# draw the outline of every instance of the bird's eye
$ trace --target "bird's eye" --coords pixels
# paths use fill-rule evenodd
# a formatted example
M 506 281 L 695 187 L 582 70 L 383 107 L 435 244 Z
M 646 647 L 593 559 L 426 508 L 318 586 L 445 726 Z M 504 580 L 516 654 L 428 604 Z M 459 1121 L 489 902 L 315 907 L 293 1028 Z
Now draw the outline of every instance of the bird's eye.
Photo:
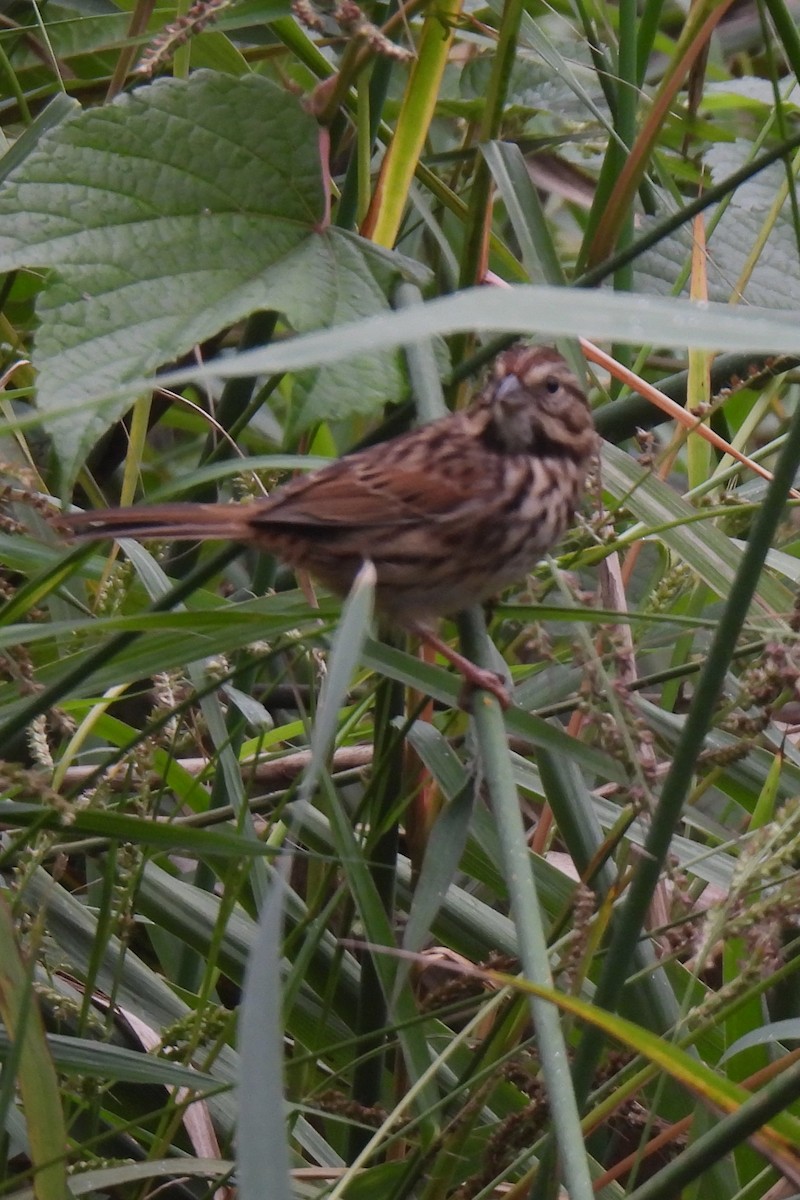
M 560 386 L 559 380 L 553 376 L 548 376 L 545 381 L 545 387 L 549 394 L 554 394 L 559 390 Z

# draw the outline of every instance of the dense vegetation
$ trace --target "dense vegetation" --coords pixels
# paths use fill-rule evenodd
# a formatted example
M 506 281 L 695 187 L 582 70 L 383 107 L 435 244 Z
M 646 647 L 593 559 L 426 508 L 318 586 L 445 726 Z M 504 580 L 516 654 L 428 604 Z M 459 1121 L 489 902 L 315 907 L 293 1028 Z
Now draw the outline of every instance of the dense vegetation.
M 393 3 L 285 6 L 257 1 L 11 0 L 0 21 L 2 381 L 1 685 L 0 1108 L 4 1194 L 51 1200 L 73 1194 L 200 1197 L 237 1186 L 245 1197 L 545 1197 L 751 1200 L 800 1192 L 797 933 L 800 760 L 792 729 L 798 719 L 800 546 L 788 493 L 800 465 L 797 308 L 800 297 L 796 11 L 785 1 L 664 3 Z M 510 666 L 515 705 L 458 708 L 459 678 L 393 632 L 372 636 L 368 579 L 341 605 L 266 558 L 213 546 L 68 547 L 50 521 L 58 506 L 241 498 L 413 421 L 465 403 L 491 354 L 516 334 L 556 340 L 585 377 L 604 447 L 580 520 L 556 554 L 489 609 L 441 627 L 474 660 Z

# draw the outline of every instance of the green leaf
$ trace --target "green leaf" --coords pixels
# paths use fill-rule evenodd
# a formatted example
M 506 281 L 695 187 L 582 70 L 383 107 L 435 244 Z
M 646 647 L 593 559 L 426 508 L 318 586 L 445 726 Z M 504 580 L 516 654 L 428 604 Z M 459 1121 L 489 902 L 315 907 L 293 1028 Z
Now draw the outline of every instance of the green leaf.
M 230 324 L 259 309 L 276 309 L 298 331 L 355 320 L 388 308 L 385 292 L 397 271 L 414 272 L 405 260 L 340 230 L 325 226 L 324 194 L 316 124 L 297 99 L 257 75 L 240 79 L 200 70 L 187 81 L 167 78 L 123 96 L 108 106 L 72 115 L 43 137 L 0 189 L 0 270 L 28 267 L 56 269 L 39 300 L 36 363 L 39 373 L 39 406 L 49 417 L 65 483 L 72 481 L 88 449 L 129 404 L 132 392 L 123 386 L 152 372 Z M 401 396 L 405 386 L 395 353 L 368 354 L 339 371 L 325 371 L 324 395 L 315 374 L 298 384 L 301 422 L 371 410 Z M 114 394 L 114 402 L 62 416 L 87 394 Z
M 160 1177 L 169 1177 L 173 1175 L 214 1179 L 230 1173 L 234 1168 L 234 1163 L 229 1160 L 181 1157 L 158 1159 L 135 1163 L 127 1163 L 121 1166 L 106 1166 L 72 1175 L 70 1179 L 70 1191 L 73 1196 L 87 1195 L 117 1188 L 124 1184 L 139 1183 Z M 14 1192 L 14 1200 L 32 1200 L 35 1195 L 33 1189 L 21 1189 Z
M 695 509 L 666 484 L 652 474 L 643 478 L 641 468 L 628 454 L 609 443 L 603 446 L 603 475 L 606 486 L 618 498 L 625 497 L 625 504 L 644 525 L 657 530 L 659 539 L 688 564 L 721 597 L 727 596 L 735 578 L 741 556 L 735 544 L 710 521 L 694 524 Z M 767 612 L 785 613 L 791 609 L 792 597 L 788 589 L 769 575 L 765 574 L 760 578 L 756 593 L 757 600 Z
M 438 335 L 443 336 L 471 330 L 526 334 L 544 339 L 551 336 L 573 336 L 631 344 L 655 343 L 659 346 L 757 352 L 797 354 L 800 350 L 800 335 L 794 315 L 773 308 L 746 308 L 635 293 L 613 293 L 606 290 L 518 285 L 503 288 L 474 287 L 391 313 L 381 313 L 366 319 L 235 355 L 203 367 L 170 372 L 161 382 L 171 387 L 206 378 L 238 378 L 258 373 L 298 369 L 310 363 L 331 365 L 375 347 L 390 348 Z
M 261 913 L 257 935 L 248 962 L 239 1020 L 239 1061 L 238 1095 L 240 1100 L 238 1136 L 239 1192 L 243 1200 L 258 1200 L 266 1196 L 279 1200 L 291 1200 L 289 1151 L 285 1131 L 285 1105 L 283 1083 L 283 1027 L 281 1005 L 281 952 L 283 900 L 287 887 L 284 877 L 276 872 Z
M 227 857 L 240 858 L 275 854 L 274 850 L 259 841 L 236 834 L 226 829 L 206 830 L 165 822 L 158 822 L 111 811 L 90 810 L 69 812 L 63 816 L 54 810 L 44 809 L 37 805 L 1 800 L 0 813 L 10 827 L 34 825 L 76 834 L 131 841 L 175 852 L 180 851 L 213 857 Z
M 199 1091 L 219 1088 L 219 1081 L 208 1074 L 143 1052 L 98 1042 L 90 1039 L 56 1034 L 46 1034 L 46 1044 L 56 1066 L 61 1072 L 100 1078 L 106 1083 L 116 1081 L 189 1088 Z M 5 1031 L 0 1029 L 0 1060 L 5 1061 L 10 1052 L 12 1043 Z
M 0 902 L 0 1014 L 15 1052 L 14 1067 L 26 1121 L 32 1163 L 35 1170 L 34 1190 L 37 1200 L 65 1200 L 68 1195 L 65 1160 L 66 1134 L 56 1073 L 46 1042 L 40 1011 L 32 991 L 32 981 L 18 950 L 11 914 L 4 898 Z
M 737 284 L 741 277 L 744 281 L 742 295 L 750 304 L 795 311 L 800 301 L 800 282 L 795 271 L 787 270 L 785 265 L 797 256 L 797 235 L 790 201 L 785 192 L 786 169 L 784 163 L 774 163 L 737 188 L 728 201 L 708 237 L 707 279 L 709 299 L 721 302 L 740 299 Z M 688 272 L 692 243 L 690 230 L 683 228 L 643 254 L 636 264 L 636 283 L 648 292 L 663 295 L 674 294 L 676 279 L 684 279 L 683 294 L 688 295 Z M 716 185 L 744 166 L 754 155 L 752 143 L 740 140 L 732 145 L 721 143 L 711 147 L 704 158 Z M 643 217 L 640 229 L 644 234 L 660 217 Z M 755 248 L 760 249 L 750 268 L 749 262 Z M 784 204 L 775 206 L 784 188 Z

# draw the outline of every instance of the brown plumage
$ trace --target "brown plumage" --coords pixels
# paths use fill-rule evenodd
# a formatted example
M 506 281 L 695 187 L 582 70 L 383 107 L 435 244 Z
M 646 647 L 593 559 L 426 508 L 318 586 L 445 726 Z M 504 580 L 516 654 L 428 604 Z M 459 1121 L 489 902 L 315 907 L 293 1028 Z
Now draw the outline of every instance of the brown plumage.
M 346 456 L 314 473 L 293 479 L 264 499 L 241 504 L 170 503 L 65 515 L 58 523 L 69 535 L 84 538 L 128 537 L 232 540 L 249 544 L 309 573 L 334 592 L 345 595 L 364 560 L 372 560 L 377 574 L 376 603 L 380 612 L 423 635 L 451 658 L 473 686 L 487 687 L 507 703 L 507 697 L 493 674 L 478 669 L 431 635 L 426 626 L 433 617 L 470 607 L 518 579 L 562 537 L 580 500 L 597 440 L 587 402 L 575 377 L 555 349 L 517 345 L 496 358 L 489 382 L 470 407 L 385 442 Z

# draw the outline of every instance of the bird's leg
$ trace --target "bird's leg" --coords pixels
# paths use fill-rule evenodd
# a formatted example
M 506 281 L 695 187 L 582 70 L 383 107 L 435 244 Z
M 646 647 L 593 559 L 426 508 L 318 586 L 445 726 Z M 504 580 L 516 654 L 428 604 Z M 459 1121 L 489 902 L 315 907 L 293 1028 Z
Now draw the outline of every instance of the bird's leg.
M 503 678 L 493 671 L 480 667 L 469 659 L 457 652 L 426 625 L 415 622 L 406 627 L 438 652 L 452 664 L 464 679 L 464 687 L 459 698 L 459 706 L 468 709 L 471 691 L 484 689 L 494 695 L 504 710 L 511 706 L 511 698 Z

